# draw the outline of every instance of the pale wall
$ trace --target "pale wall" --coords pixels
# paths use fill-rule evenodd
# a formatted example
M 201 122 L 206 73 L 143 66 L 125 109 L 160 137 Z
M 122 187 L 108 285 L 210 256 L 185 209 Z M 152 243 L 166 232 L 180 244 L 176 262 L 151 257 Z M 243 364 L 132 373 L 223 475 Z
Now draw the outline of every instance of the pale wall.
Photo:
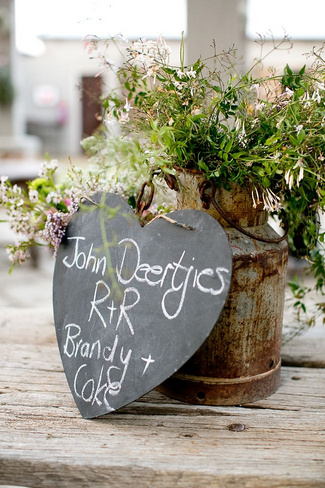
M 25 57 L 21 59 L 24 76 L 23 97 L 24 109 L 27 120 L 45 121 L 40 127 L 39 132 L 44 141 L 44 152 L 49 152 L 54 155 L 72 156 L 81 152 L 80 143 L 82 132 L 82 110 L 80 98 L 81 94 L 78 87 L 83 76 L 93 76 L 101 70 L 97 60 L 90 60 L 87 52 L 80 41 L 70 41 L 48 40 L 46 44 L 46 52 L 41 56 L 36 58 Z M 32 98 L 33 88 L 40 84 L 47 84 L 54 85 L 60 90 L 60 99 L 67 104 L 68 112 L 68 123 L 62 127 L 57 127 L 55 123 L 57 115 L 55 109 L 41 109 L 36 106 Z M 173 51 L 172 63 L 178 64 L 179 54 L 179 41 L 169 41 Z M 119 63 L 120 57 L 114 48 L 109 52 L 109 56 L 114 62 Z M 113 84 L 113 74 L 104 76 L 105 83 Z

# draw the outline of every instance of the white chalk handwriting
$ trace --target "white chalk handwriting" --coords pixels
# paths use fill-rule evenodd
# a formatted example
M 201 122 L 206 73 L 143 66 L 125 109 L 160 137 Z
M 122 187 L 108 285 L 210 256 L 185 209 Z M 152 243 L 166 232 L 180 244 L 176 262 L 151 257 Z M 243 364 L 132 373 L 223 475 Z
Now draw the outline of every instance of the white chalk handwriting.
M 226 286 L 226 275 L 230 276 L 230 270 L 223 266 L 202 268 L 195 265 L 195 256 L 191 256 L 188 251 L 183 250 L 173 259 L 164 264 L 143 262 L 140 248 L 135 239 L 125 238 L 119 241 L 117 252 L 118 260 L 113 271 L 107 270 L 107 256 L 97 256 L 92 242 L 88 243 L 84 236 L 67 237 L 71 244 L 69 253 L 62 259 L 63 265 L 69 269 L 88 270 L 97 277 L 89 302 L 89 311 L 83 324 L 71 322 L 64 325 L 63 355 L 70 361 L 77 361 L 73 382 L 73 389 L 76 397 L 87 404 L 100 406 L 104 404 L 107 411 L 113 410 L 109 402 L 119 394 L 126 377 L 131 360 L 135 362 L 135 357 L 130 346 L 126 348 L 122 338 L 127 335 L 129 339 L 137 334 L 136 313 L 132 312 L 137 306 L 141 306 L 140 290 L 156 287 L 159 298 L 157 304 L 165 318 L 169 321 L 175 320 L 186 306 L 188 294 L 192 296 L 194 290 L 200 293 L 214 297 L 223 293 Z M 144 362 L 137 370 L 141 376 L 148 375 L 152 369 L 159 367 L 149 351 L 136 359 Z M 114 277 L 122 292 L 118 300 L 113 292 L 112 277 L 109 272 L 114 272 Z M 96 340 L 84 340 L 82 331 L 92 327 L 92 334 L 85 336 Z M 98 339 L 94 335 L 94 323 L 103 330 Z M 102 365 L 97 369 L 90 366 L 97 361 Z M 90 374 L 90 370 L 96 372 Z

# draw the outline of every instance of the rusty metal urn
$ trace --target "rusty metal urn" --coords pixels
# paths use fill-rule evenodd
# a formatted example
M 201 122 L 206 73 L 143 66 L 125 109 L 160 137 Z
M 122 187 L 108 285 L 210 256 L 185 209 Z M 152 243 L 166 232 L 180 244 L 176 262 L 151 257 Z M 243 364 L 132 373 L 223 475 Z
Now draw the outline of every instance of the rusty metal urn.
M 211 203 L 207 209 L 200 197 L 199 187 L 204 178 L 199 172 L 181 171 L 179 177 L 179 189 L 177 193 L 177 207 L 203 210 L 208 212 L 222 224 L 227 234 L 233 255 L 233 267 L 232 282 L 228 298 L 222 313 L 211 334 L 191 359 L 176 373 L 160 386 L 158 390 L 169 396 L 189 403 L 215 405 L 235 405 L 252 402 L 265 398 L 276 391 L 280 383 L 280 353 L 288 252 L 287 242 L 269 243 L 250 238 L 224 221 Z M 250 190 L 235 186 L 231 191 L 217 188 L 215 199 L 233 222 L 257 236 L 268 239 L 275 239 L 279 237 L 267 222 L 267 214 L 263 209 L 263 205 L 254 209 Z

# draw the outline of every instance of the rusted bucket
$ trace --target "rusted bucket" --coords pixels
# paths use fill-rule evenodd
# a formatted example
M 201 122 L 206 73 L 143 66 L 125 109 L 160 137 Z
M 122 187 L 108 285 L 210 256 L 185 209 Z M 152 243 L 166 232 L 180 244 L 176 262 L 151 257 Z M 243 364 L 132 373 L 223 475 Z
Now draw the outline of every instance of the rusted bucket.
M 256 401 L 266 397 L 275 392 L 280 383 L 280 353 L 288 248 L 286 241 L 278 243 L 268 243 L 247 237 L 224 221 L 212 204 L 206 210 L 200 196 L 199 186 L 204 177 L 194 172 L 182 171 L 179 178 L 181 183 L 177 196 L 177 208 L 185 208 L 205 210 L 218 220 L 225 228 L 233 254 L 233 267 L 232 282 L 228 299 L 221 315 L 211 334 L 196 353 L 177 373 L 160 385 L 159 390 L 169 396 L 186 402 L 214 405 L 236 405 Z M 267 223 L 267 213 L 260 208 L 254 209 L 250 191 L 237 187 L 231 192 L 217 188 L 215 198 L 233 222 L 260 237 L 270 239 L 280 237 Z

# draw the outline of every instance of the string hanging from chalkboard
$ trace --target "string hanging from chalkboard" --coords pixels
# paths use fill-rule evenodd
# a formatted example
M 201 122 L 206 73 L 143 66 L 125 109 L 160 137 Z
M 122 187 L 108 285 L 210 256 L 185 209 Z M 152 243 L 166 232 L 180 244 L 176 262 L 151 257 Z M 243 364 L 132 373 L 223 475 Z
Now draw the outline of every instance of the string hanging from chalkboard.
M 172 224 L 183 228 L 187 230 L 195 230 L 195 227 L 182 223 L 179 222 L 163 214 L 160 214 L 153 218 L 147 225 L 148 225 L 158 219 L 161 218 Z
M 98 207 L 100 206 L 99 204 L 94 201 L 89 197 L 85 196 L 84 195 L 81 199 L 81 203 L 85 202 L 83 201 L 88 201 L 94 205 Z
M 144 182 L 141 188 L 136 202 L 136 206 L 139 216 L 141 217 L 143 212 L 149 208 L 152 202 L 154 194 L 154 186 L 152 182 Z M 179 222 L 163 214 L 161 214 L 153 218 L 147 225 L 159 218 L 162 218 L 172 224 L 183 228 L 187 230 L 195 230 L 195 227 Z M 151 189 L 149 197 L 146 203 L 143 199 L 144 191 L 147 186 Z M 99 204 L 94 201 L 89 197 L 84 196 L 81 201 L 88 201 L 99 208 Z
M 138 213 L 141 218 L 144 211 L 149 209 L 153 199 L 154 195 L 154 183 L 150 180 L 143 183 L 138 196 L 136 203 L 136 208 Z M 163 214 L 161 214 L 153 218 L 150 222 L 145 225 L 147 225 L 159 218 L 162 218 L 172 224 L 183 228 L 187 230 L 195 230 L 195 227 L 182 223 L 178 222 L 175 220 L 170 218 Z M 150 187 L 150 194 L 147 201 L 143 200 L 144 192 L 146 187 Z

